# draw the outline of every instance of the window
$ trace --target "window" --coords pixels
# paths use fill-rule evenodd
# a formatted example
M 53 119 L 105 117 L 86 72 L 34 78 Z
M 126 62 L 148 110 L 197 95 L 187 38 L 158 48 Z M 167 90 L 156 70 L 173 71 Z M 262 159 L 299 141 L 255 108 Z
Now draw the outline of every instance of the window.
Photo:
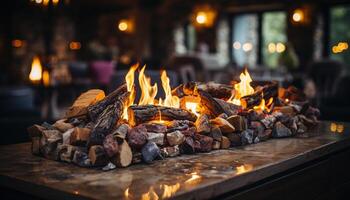
M 330 52 L 331 58 L 341 61 L 349 65 L 350 61 L 350 52 L 348 48 L 348 44 L 350 40 L 350 6 L 339 6 L 331 8 L 330 17 Z
M 285 12 L 265 12 L 262 16 L 262 54 L 262 58 L 263 64 L 271 68 L 276 68 L 278 65 L 278 60 L 281 54 L 285 49 L 287 39 L 286 32 L 287 16 Z
M 258 18 L 257 14 L 245 14 L 236 16 L 233 20 L 233 32 L 232 30 L 233 38 L 233 59 L 238 65 L 243 66 L 243 65 L 254 66 L 257 64 L 258 52 L 257 50 L 258 46 Z

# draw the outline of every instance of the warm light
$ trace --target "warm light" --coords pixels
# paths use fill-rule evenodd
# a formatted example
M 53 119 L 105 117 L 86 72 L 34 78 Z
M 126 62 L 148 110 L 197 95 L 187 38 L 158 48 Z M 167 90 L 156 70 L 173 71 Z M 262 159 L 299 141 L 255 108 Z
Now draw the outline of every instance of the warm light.
M 337 128 L 337 132 L 340 133 L 342 133 L 344 130 L 344 125 L 342 124 L 338 124 Z
M 44 6 L 48 6 L 49 4 L 49 0 L 43 0 L 43 4 Z
M 119 21 L 118 27 L 120 31 L 126 31 L 128 28 L 128 26 L 127 22 L 123 21 L 121 21 L 120 23 Z
M 250 95 L 254 93 L 254 89 L 250 84 L 252 81 L 252 79 L 249 74 L 246 68 L 245 71 L 240 74 L 240 82 L 234 85 L 235 93 L 236 94 L 232 95 L 228 101 L 229 102 L 230 102 L 237 105 L 241 105 L 241 103 L 240 98 L 245 96 Z
M 129 197 L 129 188 L 127 188 L 124 192 L 124 196 L 127 200 Z
M 302 22 L 304 19 L 304 12 L 302 10 L 298 9 L 296 9 L 293 13 L 292 18 L 294 22 Z
M 198 24 L 202 24 L 206 23 L 207 20 L 207 16 L 205 12 L 198 12 L 196 18 L 196 20 Z
M 81 43 L 80 42 L 72 41 L 71 43 L 70 41 L 69 48 L 72 50 L 79 50 L 81 47 Z
M 252 50 L 253 46 L 252 43 L 247 42 L 249 43 L 244 43 L 242 47 L 243 51 L 247 52 Z
M 277 43 L 276 48 L 276 50 L 279 54 L 280 53 L 284 52 L 286 48 L 284 44 L 282 43 Z
M 336 132 L 337 128 L 337 124 L 335 123 L 331 123 L 330 128 L 331 132 Z
M 157 194 L 154 190 L 153 187 L 150 187 L 149 191 L 146 193 L 142 194 L 141 199 L 142 200 L 158 200 L 159 198 Z
M 38 4 L 41 4 L 42 2 L 42 0 L 36 0 L 34 1 Z
M 46 69 L 43 73 L 43 83 L 45 87 L 49 86 L 50 84 L 50 76 L 48 71 Z
M 236 174 L 241 174 L 251 171 L 253 169 L 253 165 L 249 164 L 243 164 L 245 165 L 237 166 L 236 169 L 237 170 Z
M 237 50 L 241 48 L 241 43 L 237 41 L 233 43 L 233 44 L 234 49 L 238 49 Z
M 157 83 L 155 83 L 152 87 L 151 83 L 151 79 L 144 74 L 145 68 L 147 66 L 144 66 L 141 70 L 138 77 L 141 90 L 141 96 L 138 105 L 147 105 L 149 104 L 154 105 L 156 95 L 158 90 Z
M 164 188 L 164 193 L 163 191 L 162 199 L 169 198 L 175 194 L 180 188 L 180 184 L 178 183 L 174 185 L 162 185 L 159 187 Z
M 161 98 L 159 104 L 160 105 L 168 107 L 172 107 L 179 108 L 180 106 L 180 100 L 177 96 L 173 96 L 171 92 L 170 81 L 170 80 L 167 76 L 165 69 L 163 72 L 162 70 L 161 77 L 162 87 L 163 87 L 165 94 L 165 98 L 163 102 Z
M 23 41 L 18 39 L 14 39 L 16 40 L 12 40 L 12 46 L 16 48 L 19 48 L 23 46 Z
M 267 110 L 265 111 L 270 112 L 270 109 L 267 107 L 270 106 L 272 104 L 273 100 L 273 98 L 270 98 L 267 104 L 265 104 L 265 101 L 263 97 L 259 105 L 258 106 L 254 106 L 253 109 L 258 111 L 262 111 Z
M 59 0 L 52 0 L 53 5 L 57 5 L 59 2 Z
M 192 102 L 186 102 L 185 104 L 186 110 L 187 110 L 193 113 L 198 117 L 200 115 L 197 111 L 197 109 L 198 103 Z
M 29 79 L 33 82 L 37 82 L 41 80 L 42 76 L 42 67 L 39 59 L 37 56 L 33 58 L 33 61 L 31 66 L 31 70 L 29 75 Z
M 128 118 L 127 108 L 132 105 L 134 104 L 134 102 L 136 94 L 134 87 L 134 74 L 136 70 L 139 66 L 139 64 L 136 64 L 132 66 L 125 77 L 125 79 L 127 86 L 127 91 L 130 92 L 129 98 L 124 107 L 123 115 L 122 118 L 127 120 Z
M 268 50 L 270 53 L 274 53 L 276 51 L 276 47 L 275 43 L 269 43 L 268 46 Z
M 285 99 L 285 103 L 289 103 L 290 100 L 287 98 Z
M 198 182 L 201 178 L 202 177 L 195 172 L 194 172 L 192 173 L 191 174 L 191 178 L 190 178 L 184 182 L 187 184 L 194 184 Z
M 346 42 L 339 42 L 338 44 L 333 46 L 332 48 L 332 52 L 336 54 L 336 53 L 340 53 L 348 49 L 348 43 Z

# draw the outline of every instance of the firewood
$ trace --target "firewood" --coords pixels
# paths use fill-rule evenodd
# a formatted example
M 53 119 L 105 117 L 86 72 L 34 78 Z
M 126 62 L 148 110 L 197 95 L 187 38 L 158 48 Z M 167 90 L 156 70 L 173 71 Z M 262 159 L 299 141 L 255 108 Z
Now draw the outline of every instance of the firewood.
M 221 143 L 220 141 L 213 140 L 212 148 L 213 150 L 217 150 L 220 149 Z
M 198 95 L 200 98 L 200 102 L 202 107 L 203 107 L 201 111 L 202 111 L 202 113 L 206 114 L 213 118 L 217 117 L 219 115 L 224 112 L 223 108 L 220 105 L 210 94 L 204 91 L 200 90 L 197 91 Z
M 119 167 L 125 167 L 129 166 L 132 162 L 133 156 L 131 149 L 128 143 L 124 140 L 119 146 L 119 149 L 117 154 L 111 159 L 112 163 Z
M 201 114 L 197 119 L 195 123 L 197 130 L 197 132 L 202 134 L 207 133 L 209 133 L 211 131 L 211 127 L 209 123 L 209 119 L 207 115 L 203 114 Z
M 84 146 L 87 142 L 89 139 L 91 132 L 91 130 L 86 128 L 82 128 L 76 127 L 71 134 L 70 139 L 70 144 L 75 145 Z
M 57 160 L 57 153 L 56 151 L 58 143 L 61 143 L 62 141 L 62 136 L 59 130 L 45 130 L 44 129 L 43 134 L 40 139 L 40 145 L 39 143 L 40 149 L 40 154 L 44 156 L 45 158 L 53 160 Z
M 167 131 L 167 126 L 166 126 L 162 124 L 156 123 L 146 123 L 144 124 L 143 124 L 147 130 L 147 132 L 160 133 L 166 133 Z
M 247 128 L 247 121 L 243 116 L 237 115 L 233 115 L 229 117 L 228 116 L 227 120 L 235 129 L 235 131 L 240 132 L 241 132 Z
M 196 120 L 196 116 L 192 113 L 186 110 L 185 110 L 178 108 L 167 107 L 152 105 L 145 105 L 143 106 L 130 106 L 128 109 L 129 125 L 130 123 L 132 127 L 133 126 L 146 122 L 159 119 L 161 114 L 162 121 L 163 120 L 188 120 L 193 122 Z
M 240 100 L 243 108 L 250 109 L 257 105 L 259 105 L 262 99 L 262 94 L 261 90 L 259 90 L 253 93 L 253 94 L 242 97 L 241 98 Z
M 131 129 L 127 136 L 127 140 L 129 145 L 134 149 L 140 149 L 147 143 L 147 139 L 148 135 L 147 134 L 147 130 L 142 124 Z
M 195 91 L 197 87 L 197 83 L 195 82 L 187 82 L 189 83 L 181 84 L 177 87 L 172 90 L 172 95 L 179 96 L 177 97 L 182 98 L 184 96 L 194 95 Z
M 98 117 L 106 108 L 108 106 L 115 103 L 116 101 L 126 93 L 127 93 L 127 85 L 125 84 L 123 84 L 111 93 L 107 95 L 104 99 L 95 104 L 92 105 L 88 107 L 88 112 L 89 116 L 92 121 L 96 121 Z
M 209 83 L 199 83 L 197 86 L 197 88 L 204 91 L 208 93 L 213 97 L 226 100 L 230 98 L 232 94 L 233 88 L 231 85 L 228 85 L 211 82 L 207 82 Z
M 185 120 L 174 120 L 168 123 L 167 124 L 167 132 L 173 132 L 177 130 L 181 131 L 188 130 L 190 128 L 195 126 L 195 123 L 191 121 Z
M 42 128 L 43 126 L 45 130 L 57 130 L 57 128 L 50 124 L 46 122 L 44 122 L 41 124 Z
M 103 90 L 95 89 L 91 89 L 86 92 L 81 94 L 74 102 L 72 106 L 70 107 L 66 113 L 66 118 L 70 118 L 79 116 L 86 115 L 87 114 L 88 106 L 92 105 L 101 100 L 105 97 L 105 94 Z
M 187 110 L 186 105 L 186 103 L 190 102 L 191 103 L 195 103 L 200 105 L 200 98 L 198 96 L 194 96 L 190 95 L 192 96 L 184 96 L 180 98 L 180 108 L 183 109 Z
M 89 158 L 87 153 L 83 151 L 79 150 L 76 150 L 74 153 L 74 155 L 72 161 L 75 164 L 82 167 L 89 167 L 91 166 L 91 162 Z
M 112 133 L 112 135 L 117 136 L 124 139 L 126 138 L 127 134 L 131 129 L 129 125 L 127 124 L 120 124 Z
M 153 142 L 160 146 L 163 146 L 164 144 L 164 137 L 165 139 L 164 133 L 159 133 L 147 132 L 147 137 L 148 135 L 147 140 L 149 142 Z
M 209 136 L 213 138 L 213 139 L 217 141 L 221 141 L 222 137 L 222 133 L 219 127 L 217 126 L 213 126 L 211 129 Z
M 231 143 L 229 139 L 227 137 L 223 136 L 222 135 L 221 143 L 220 147 L 223 149 L 228 149 L 230 147 Z
M 74 128 L 74 126 L 72 124 L 64 122 L 66 121 L 66 119 L 62 119 L 57 121 L 52 125 L 56 128 L 62 132 L 66 132 L 69 129 Z
M 199 152 L 210 152 L 212 149 L 213 143 L 213 139 L 210 137 L 203 135 L 199 134 L 195 134 L 194 139 L 195 137 L 195 141 L 199 142 L 199 148 L 196 148 L 196 146 L 195 144 L 195 149 Z
M 160 150 L 157 145 L 153 142 L 149 142 L 142 148 L 141 152 L 142 154 L 142 158 L 145 163 L 152 163 L 153 161 L 154 160 L 159 157 L 162 157 L 160 151 Z
M 180 155 L 180 150 L 178 145 L 170 147 L 165 147 L 161 149 L 161 153 L 163 157 L 174 157 Z
M 217 117 L 217 118 L 210 120 L 211 124 L 215 125 L 219 127 L 222 133 L 230 133 L 235 131 L 235 128 L 226 120 L 222 118 Z
M 191 154 L 195 153 L 194 145 L 194 141 L 192 137 L 186 137 L 184 142 L 183 143 L 179 145 L 179 147 L 181 154 Z
M 254 131 L 250 129 L 248 129 L 244 130 L 241 134 L 241 143 L 242 145 L 251 144 L 254 142 Z
M 61 147 L 59 155 L 60 153 L 60 160 L 66 162 L 70 163 L 71 162 L 72 162 L 74 155 L 75 151 L 79 150 L 80 151 L 84 151 L 83 148 L 75 146 L 74 146 L 67 144 L 62 144 Z
M 43 134 L 43 130 L 44 132 L 45 128 L 39 125 L 35 124 L 35 125 L 28 127 L 27 130 L 29 134 L 30 137 L 41 137 Z
M 108 158 L 105 151 L 103 146 L 99 145 L 95 145 L 90 147 L 88 156 L 90 160 L 92 165 L 95 166 L 103 166 L 107 164 L 108 162 Z
M 273 137 L 278 138 L 288 137 L 292 136 L 292 131 L 280 122 L 276 122 L 273 129 L 273 134 L 272 132 Z
M 238 113 L 242 108 L 242 107 L 225 101 L 221 99 L 214 98 L 214 99 L 221 107 L 226 115 L 229 116 L 238 114 Z
M 108 157 L 112 157 L 117 154 L 118 150 L 119 152 L 118 144 L 116 140 L 112 134 L 110 134 L 106 136 L 103 142 L 103 147 Z
M 170 146 L 173 146 L 181 144 L 185 140 L 185 136 L 179 131 L 176 131 L 172 132 L 166 134 L 167 141 Z
M 66 131 L 62 134 L 63 144 L 71 144 L 70 137 L 71 139 L 71 134 L 73 133 L 75 129 L 73 128 L 70 129 Z
M 274 81 L 270 82 L 269 84 L 265 84 L 262 88 L 263 98 L 264 98 L 266 102 L 267 101 L 271 98 L 276 99 L 278 96 L 278 82 Z
M 31 146 L 32 154 L 35 155 L 40 155 L 40 137 L 32 137 L 31 139 L 32 143 Z

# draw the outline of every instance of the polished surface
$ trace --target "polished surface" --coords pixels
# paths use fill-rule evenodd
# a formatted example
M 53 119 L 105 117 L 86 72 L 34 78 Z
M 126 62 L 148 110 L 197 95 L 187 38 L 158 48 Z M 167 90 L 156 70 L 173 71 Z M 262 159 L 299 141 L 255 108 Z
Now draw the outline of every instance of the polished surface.
M 77 197 L 97 199 L 160 199 L 165 198 L 194 199 L 214 197 L 276 174 L 306 162 L 320 157 L 341 149 L 350 147 L 350 123 L 336 123 L 322 122 L 317 128 L 295 138 L 275 139 L 260 143 L 227 150 L 220 150 L 190 156 L 186 155 L 155 162 L 151 165 L 139 164 L 127 168 L 104 172 L 94 169 L 81 168 L 70 164 L 47 160 L 43 158 L 31 155 L 29 143 L 5 146 L 0 147 L 0 185 L 9 187 L 46 198 L 54 198 L 59 199 L 71 197 L 75 199 Z

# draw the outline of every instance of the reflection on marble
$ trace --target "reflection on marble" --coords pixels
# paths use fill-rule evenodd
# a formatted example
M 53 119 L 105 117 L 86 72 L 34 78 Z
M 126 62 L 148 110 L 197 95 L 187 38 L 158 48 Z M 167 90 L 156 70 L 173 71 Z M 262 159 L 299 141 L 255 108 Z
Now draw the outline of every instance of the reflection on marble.
M 30 154 L 30 143 L 5 146 L 0 147 L 0 184 L 34 194 L 44 198 L 51 197 L 62 199 L 68 195 L 72 198 L 76 197 L 98 199 L 137 199 L 148 200 L 172 198 L 177 199 L 198 199 L 214 197 L 286 170 L 303 163 L 343 148 L 350 147 L 349 123 L 336 123 L 336 128 L 329 122 L 322 122 L 319 126 L 307 133 L 294 138 L 274 139 L 256 144 L 225 150 L 219 150 L 201 154 L 187 155 L 169 159 L 157 161 L 150 165 L 140 164 L 126 168 L 105 172 L 99 170 L 82 168 L 69 164 L 44 159 Z M 17 180 L 16 184 L 29 183 L 31 187 L 20 187 L 7 180 Z M 40 192 L 43 185 L 51 189 L 49 193 Z

